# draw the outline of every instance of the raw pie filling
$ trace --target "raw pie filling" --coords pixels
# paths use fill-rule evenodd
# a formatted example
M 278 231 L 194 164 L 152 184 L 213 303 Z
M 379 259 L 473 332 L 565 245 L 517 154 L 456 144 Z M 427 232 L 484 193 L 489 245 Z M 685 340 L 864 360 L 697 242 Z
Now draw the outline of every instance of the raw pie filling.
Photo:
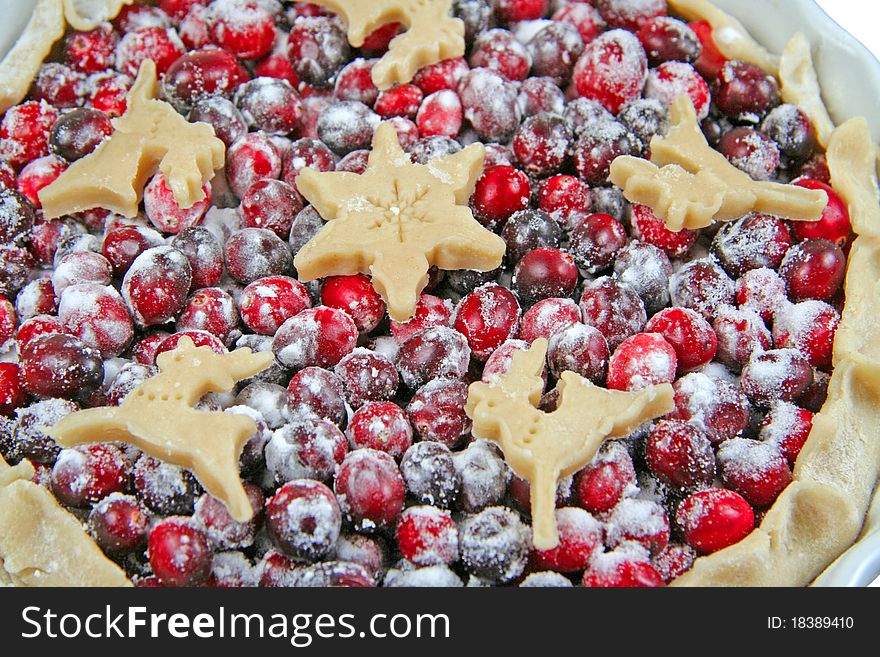
M 124 6 L 112 22 L 65 34 L 55 55 L 41 65 L 26 98 L 6 109 L 0 124 L 0 409 L 0 457 L 0 505 L 0 581 L 38 585 L 21 543 L 34 535 L 70 537 L 70 550 L 102 565 L 91 582 L 72 557 L 55 561 L 55 584 L 267 586 L 658 586 L 670 583 L 807 584 L 854 539 L 877 476 L 880 452 L 871 409 L 876 408 L 871 291 L 877 273 L 867 265 L 880 225 L 864 172 L 874 166 L 874 148 L 851 122 L 835 130 L 807 79 L 790 85 L 786 65 L 809 47 L 794 40 L 783 60 L 745 46 L 737 60 L 712 33 L 722 20 L 703 2 L 651 0 L 458 0 L 447 2 L 464 32 L 465 54 L 421 67 L 407 80 L 406 67 L 389 65 L 400 23 L 383 25 L 354 48 L 351 25 L 318 4 L 264 0 L 163 0 Z M 247 417 L 257 429 L 240 451 L 240 476 L 254 517 L 240 521 L 185 468 L 112 440 L 63 449 L 46 431 L 78 410 L 118 405 L 166 362 L 194 345 L 222 354 L 241 348 L 274 353 L 271 365 L 224 392 L 218 386 L 195 409 Z M 532 532 L 529 482 L 512 470 L 498 444 L 473 436 L 469 383 L 503 386 L 528 349 L 546 348 L 544 395 L 534 401 L 547 417 L 565 402 L 556 385 L 566 371 L 609 390 L 636 393 L 671 383 L 673 410 L 602 446 L 590 463 L 558 481 L 555 516 L 558 544 L 538 550 Z M 39 194 L 109 139 L 128 107 L 126 93 L 155 62 L 157 96 L 192 123 L 208 123 L 225 148 L 225 167 L 183 204 L 171 168 L 144 180 L 143 201 L 132 218 L 97 208 L 49 219 Z M 749 178 L 828 194 L 818 222 L 760 212 L 673 233 L 660 207 L 630 202 L 608 178 L 622 155 L 648 160 L 680 115 L 673 107 L 692 112 L 707 143 Z M 384 267 L 351 264 L 364 259 L 357 221 L 378 208 L 383 214 L 369 230 L 397 235 Z M 329 171 L 368 176 L 393 170 L 392 202 L 379 187 L 343 204 L 345 177 L 329 188 Z M 861 303 L 841 324 L 848 260 L 866 269 L 846 290 Z M 393 286 L 418 284 L 421 249 L 426 281 L 409 308 Z M 432 225 L 455 214 L 457 243 Z M 376 2 L 408 21 L 411 2 Z M 336 254 L 322 235 L 344 219 Z M 438 186 L 405 188 L 414 169 Z

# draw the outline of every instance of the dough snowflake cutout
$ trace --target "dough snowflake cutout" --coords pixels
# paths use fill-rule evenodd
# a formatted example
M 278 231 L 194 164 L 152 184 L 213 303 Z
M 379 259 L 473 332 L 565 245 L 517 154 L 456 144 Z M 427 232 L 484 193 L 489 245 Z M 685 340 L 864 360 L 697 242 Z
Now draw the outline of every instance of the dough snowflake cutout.
M 418 70 L 425 66 L 447 59 L 461 56 L 465 53 L 464 24 L 450 15 L 451 0 L 315 0 L 314 4 L 324 6 L 341 15 L 347 24 L 349 42 L 356 47 L 360 47 L 371 33 L 383 25 L 398 22 L 409 29 L 392 40 L 388 51 L 373 69 L 373 81 L 379 89 L 388 89 L 396 83 L 405 83 L 411 81 Z
M 428 165 L 412 164 L 402 149 L 393 125 L 382 123 L 376 132 L 367 170 L 361 175 L 343 172 L 319 172 L 305 168 L 297 179 L 298 189 L 328 223 L 296 256 L 294 263 L 301 280 L 307 281 L 331 275 L 371 274 L 374 287 L 386 302 L 390 316 L 396 321 L 405 321 L 413 316 L 419 295 L 426 283 L 428 270 L 433 265 L 445 270 L 466 269 L 489 271 L 500 266 L 505 249 L 504 241 L 477 223 L 467 203 L 483 164 L 485 151 L 482 145 L 475 144 L 454 155 L 432 160 Z

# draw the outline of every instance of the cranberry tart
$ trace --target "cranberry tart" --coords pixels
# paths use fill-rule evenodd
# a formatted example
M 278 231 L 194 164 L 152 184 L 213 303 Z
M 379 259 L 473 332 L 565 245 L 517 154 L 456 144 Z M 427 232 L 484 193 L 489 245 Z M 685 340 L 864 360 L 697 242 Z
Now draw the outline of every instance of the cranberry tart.
M 0 68 L 0 582 L 15 585 L 176 586 L 496 586 L 807 585 L 857 538 L 880 471 L 880 338 L 876 329 L 879 227 L 875 147 L 863 118 L 836 126 L 823 105 L 807 39 L 797 34 L 779 56 L 759 45 L 736 20 L 705 0 L 317 0 L 313 3 L 272 0 L 37 0 L 32 19 Z

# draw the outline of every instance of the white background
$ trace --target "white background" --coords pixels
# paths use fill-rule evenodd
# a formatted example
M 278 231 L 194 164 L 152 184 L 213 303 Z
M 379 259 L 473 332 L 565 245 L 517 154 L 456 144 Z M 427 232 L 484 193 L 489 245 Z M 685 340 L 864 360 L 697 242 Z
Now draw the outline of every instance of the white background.
M 845 29 L 856 37 L 871 50 L 876 57 L 880 58 L 880 16 L 880 4 L 875 0 L 816 0 L 823 10 Z

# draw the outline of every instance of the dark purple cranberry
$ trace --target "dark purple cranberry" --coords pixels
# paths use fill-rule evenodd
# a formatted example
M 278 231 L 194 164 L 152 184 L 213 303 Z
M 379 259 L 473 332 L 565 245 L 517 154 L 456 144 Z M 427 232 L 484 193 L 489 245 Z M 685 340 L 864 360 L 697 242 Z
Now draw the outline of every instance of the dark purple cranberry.
M 196 498 L 201 494 L 201 487 L 190 472 L 174 465 L 166 463 L 142 453 L 135 463 L 133 470 L 134 488 L 138 498 L 151 510 L 161 515 L 192 514 Z
M 350 50 L 346 34 L 339 21 L 331 17 L 317 16 L 315 17 L 302 17 L 295 21 L 288 38 L 288 55 L 299 78 L 312 86 L 321 88 L 329 86 L 335 75 L 349 59 Z
M 586 284 L 580 302 L 584 323 L 599 330 L 607 340 L 609 348 L 613 351 L 626 339 L 642 331 L 647 320 L 647 315 L 644 304 L 636 292 L 613 278 L 604 276 Z
M 198 288 L 212 287 L 217 284 L 222 276 L 224 267 L 222 247 L 215 236 L 208 229 L 201 227 L 192 227 L 186 229 L 175 236 L 172 242 L 172 246 L 183 253 L 189 262 L 192 272 L 192 288 Z
M 273 542 L 285 553 L 295 558 L 310 561 L 321 559 L 333 549 L 339 536 L 342 520 L 340 507 L 332 491 L 319 482 L 307 479 L 299 479 L 284 484 L 266 504 L 266 527 Z
M 247 133 L 247 125 L 241 113 L 232 101 L 221 96 L 214 96 L 197 101 L 188 117 L 189 122 L 204 122 L 213 126 L 216 136 L 223 141 L 227 148 Z
M 369 148 L 372 142 L 373 134 L 380 121 L 380 117 L 367 106 L 357 101 L 338 101 L 330 106 L 320 114 L 317 124 L 317 132 L 320 139 L 336 153 L 343 156 L 351 151 Z
M 103 361 L 99 352 L 77 338 L 65 334 L 57 333 L 40 336 L 30 341 L 22 352 L 20 377 L 24 388 L 33 395 L 43 397 L 73 398 L 86 396 L 99 388 L 103 381 L 104 373 Z
M 428 164 L 431 160 L 456 154 L 462 150 L 462 146 L 456 141 L 448 137 L 440 135 L 435 135 L 419 139 L 411 146 L 408 152 L 413 163 L 420 164 Z
M 213 96 L 228 96 L 250 77 L 248 72 L 232 54 L 220 48 L 207 48 L 203 50 L 191 52 L 180 57 L 170 66 L 163 79 L 162 85 L 165 97 L 179 112 L 187 112 L 199 101 Z
M 466 375 L 470 360 L 471 351 L 464 336 L 456 330 L 441 326 L 434 326 L 414 335 L 408 339 L 401 345 L 397 358 L 397 366 L 404 383 L 412 390 L 418 389 L 430 380 L 441 378 L 461 379 Z
M 698 60 L 702 52 L 702 45 L 696 34 L 687 23 L 668 16 L 659 16 L 643 24 L 639 30 L 637 35 L 645 50 L 650 66 L 655 67 L 667 61 L 677 61 L 693 63 Z
M 323 227 L 325 222 L 317 211 L 312 205 L 308 205 L 296 215 L 291 226 L 289 238 L 289 244 L 291 251 L 295 256 L 303 246 L 315 236 Z
M 574 25 L 564 22 L 553 22 L 538 32 L 527 45 L 532 57 L 532 75 L 551 78 L 556 84 L 563 86 L 570 81 L 573 69 L 584 48 L 584 42 L 580 33 Z
M 53 127 L 49 137 L 50 151 L 71 163 L 91 153 L 105 139 L 114 131 L 109 116 L 100 110 L 87 108 L 78 108 L 64 114 L 58 119 Z
M 425 440 L 411 446 L 404 455 L 400 465 L 400 470 L 408 493 L 421 503 L 446 508 L 450 508 L 458 496 L 460 485 L 460 478 L 453 462 L 452 454 L 447 446 L 441 443 L 429 440 Z
M 33 258 L 27 250 L 10 244 L 2 243 L 0 247 L 0 294 L 8 298 L 13 298 L 21 288 L 25 286 L 29 279 L 30 273 L 34 264 Z
M 732 119 L 757 123 L 773 108 L 780 103 L 780 93 L 778 84 L 775 78 L 754 64 L 737 60 L 731 60 L 724 65 L 719 76 L 715 81 L 712 88 L 712 97 L 718 109 Z
M 752 402 L 765 406 L 776 400 L 795 401 L 806 391 L 813 381 L 813 374 L 809 362 L 798 352 L 793 349 L 776 349 L 762 352 L 755 352 L 741 374 L 742 389 Z
M 531 545 L 531 535 L 529 529 L 514 511 L 507 507 L 489 507 L 479 513 L 465 518 L 460 525 L 460 550 L 462 563 L 468 571 L 479 577 L 495 581 L 506 582 L 519 576 L 525 568 Z
M 296 179 L 302 169 L 308 167 L 319 172 L 335 171 L 336 157 L 330 149 L 322 142 L 316 139 L 304 138 L 293 142 L 283 157 L 283 167 L 282 180 L 296 189 Z
M 570 240 L 569 249 L 579 267 L 591 273 L 595 273 L 612 265 L 617 254 L 627 243 L 628 239 L 625 229 L 621 223 L 608 214 L 597 213 L 589 215 L 577 223 L 569 235 Z
M 90 532 L 100 547 L 109 553 L 126 553 L 138 549 L 146 542 L 149 519 L 147 512 L 134 496 L 117 494 L 106 497 L 94 507 L 89 516 L 88 522 Z
M 79 406 L 71 401 L 55 398 L 40 401 L 23 408 L 17 409 L 16 413 L 17 425 L 14 430 L 13 439 L 17 446 L 20 457 L 30 459 L 38 463 L 50 465 L 54 462 L 61 448 L 45 431 L 53 426 L 63 418 L 79 410 Z
M 564 115 L 566 122 L 578 138 L 585 130 L 596 123 L 614 120 L 614 116 L 597 101 L 589 98 L 580 97 L 573 100 L 566 105 Z
M 672 305 L 690 308 L 702 314 L 707 320 L 712 321 L 721 305 L 733 305 L 735 293 L 734 282 L 713 259 L 701 259 L 690 262 L 670 277 L 669 289 Z
M 764 119 L 761 125 L 761 131 L 774 141 L 782 155 L 796 162 L 805 162 L 813 153 L 817 144 L 815 127 L 805 112 L 795 105 L 787 104 L 782 104 L 770 111 Z
M 614 272 L 620 282 L 635 291 L 640 297 L 645 305 L 648 314 L 652 314 L 669 304 L 669 278 L 672 273 L 672 266 L 667 255 L 660 248 L 647 243 L 633 240 L 618 252 L 614 264 Z
M 481 272 L 473 270 L 452 270 L 447 273 L 444 280 L 445 284 L 454 291 L 462 295 L 468 294 L 477 288 L 497 278 L 500 270 L 495 270 L 488 272 Z
M 3 189 L 0 193 L 0 243 L 7 245 L 24 245 L 29 232 L 34 225 L 35 213 L 34 207 L 26 197 L 14 189 Z
M 261 228 L 244 228 L 231 236 L 224 246 L 226 267 L 230 275 L 240 283 L 248 284 L 258 279 L 274 275 L 289 275 L 293 267 L 293 257 L 287 244 L 270 230 Z
M 573 293 L 578 281 L 578 272 L 575 261 L 569 253 L 551 248 L 538 248 L 526 253 L 517 264 L 514 271 L 513 285 L 523 301 L 527 303 L 533 303 L 545 298 L 556 297 L 568 297 Z
M 453 15 L 463 21 L 465 28 L 465 40 L 469 43 L 473 41 L 478 34 L 488 29 L 491 23 L 493 15 L 493 8 L 488 0 L 454 0 L 452 4 Z
M 348 401 L 353 408 L 357 408 L 368 402 L 393 400 L 399 384 L 399 375 L 393 363 L 383 355 L 363 348 L 358 348 L 346 356 L 335 366 L 334 371 L 343 381 Z
M 637 145 L 637 153 L 645 156 L 649 151 L 651 139 L 656 135 L 664 135 L 668 127 L 667 110 L 657 99 L 635 99 L 623 106 L 616 119 L 627 128 Z
M 722 225 L 712 242 L 711 250 L 731 277 L 738 278 L 748 271 L 762 267 L 777 268 L 791 245 L 791 238 L 785 222 L 775 216 L 759 214 L 751 214 L 739 220 Z
M 764 134 L 752 128 L 743 126 L 732 129 L 723 135 L 719 142 L 719 149 L 732 164 L 749 175 L 752 179 L 760 181 L 767 180 L 773 177 L 779 167 L 779 150 L 774 141 Z
M 559 171 L 568 158 L 571 141 L 571 134 L 563 117 L 556 114 L 540 113 L 527 119 L 520 127 L 513 140 L 513 149 L 519 163 L 527 173 L 539 176 L 547 176 Z
M 502 236 L 507 244 L 507 257 L 510 263 L 516 263 L 528 252 L 534 249 L 544 247 L 557 248 L 560 244 L 562 237 L 562 230 L 558 222 L 549 214 L 540 210 L 528 209 L 515 212 L 506 222 L 502 231 Z
M 634 142 L 634 138 L 622 123 L 613 120 L 600 122 L 585 126 L 577 143 L 574 148 L 574 166 L 579 176 L 586 182 L 592 186 L 602 185 L 607 182 L 611 164 L 619 156 L 631 154 L 637 150 L 637 146 Z

